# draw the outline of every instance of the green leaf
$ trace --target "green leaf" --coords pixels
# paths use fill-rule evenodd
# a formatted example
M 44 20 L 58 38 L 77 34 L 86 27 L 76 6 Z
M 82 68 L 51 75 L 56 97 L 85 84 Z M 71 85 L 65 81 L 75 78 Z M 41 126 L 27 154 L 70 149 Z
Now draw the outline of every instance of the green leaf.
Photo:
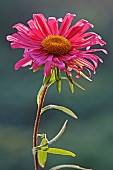
M 55 70 L 53 69 L 51 74 L 50 83 L 52 83 L 56 81 L 55 74 Z
M 85 90 L 84 88 L 73 80 L 73 84 L 80 88 L 80 89 Z
M 78 71 L 76 70 L 77 73 L 81 73 L 79 74 L 84 77 L 86 79 L 90 81 L 93 81 L 88 77 L 83 73 L 84 72 Z M 75 63 L 80 64 L 78 65 L 84 66 L 82 64 L 75 60 Z
M 47 77 L 44 77 L 43 81 L 43 85 L 47 83 L 49 86 L 55 82 L 56 81 L 55 70 L 53 70 L 55 69 L 51 70 L 51 75 Z
M 58 67 L 56 67 L 54 71 L 55 71 L 55 72 L 56 86 L 57 90 L 60 94 L 61 90 L 61 76 L 60 71 Z
M 65 107 L 56 105 L 48 105 L 43 108 L 42 109 L 41 114 L 45 111 L 49 109 L 57 109 L 66 113 L 74 118 L 78 119 L 77 118 L 77 116 L 73 113 L 75 112 L 73 112 L 69 109 Z
M 55 72 L 55 76 L 56 80 L 62 79 L 61 78 L 61 76 L 60 71 L 58 67 L 57 66 L 54 70 Z
M 88 77 L 82 72 L 80 72 L 80 75 L 89 81 L 93 81 Z
M 75 157 L 76 155 L 73 153 L 69 151 L 57 148 L 45 148 L 47 149 L 42 149 L 48 153 L 55 154 L 57 154 L 62 155 Z
M 49 141 L 48 140 L 46 137 L 46 134 L 38 134 L 38 136 L 42 137 L 40 138 L 45 138 L 46 140 L 46 144 L 42 145 L 40 145 L 37 147 L 35 147 L 34 152 L 38 152 L 36 151 L 42 148 L 42 147 L 50 145 L 56 141 L 61 137 L 65 130 L 67 125 L 68 120 L 67 119 L 59 132 L 58 132 L 56 136 Z
M 61 91 L 61 80 L 56 80 L 56 87 L 58 92 L 60 93 Z
M 92 170 L 90 169 L 83 168 L 77 165 L 59 165 L 57 166 L 56 166 L 48 170 L 57 170 L 65 168 L 69 168 L 83 170 Z
M 45 165 L 47 158 L 47 152 L 40 150 L 38 152 L 38 160 L 39 164 L 43 169 L 45 166 Z
M 80 89 L 85 90 L 82 86 L 75 82 L 71 76 L 67 74 L 66 73 L 67 77 L 67 78 L 69 81 L 70 88 L 72 88 L 71 92 L 72 91 L 73 94 L 73 84 L 80 88 Z
M 45 149 L 48 149 L 48 145 L 45 144 L 47 144 L 47 142 L 48 142 L 46 138 L 43 138 L 40 144 L 41 145 L 45 145 L 47 146 L 45 146 L 43 148 L 43 150 L 41 149 L 38 150 L 38 159 L 39 165 L 43 168 L 44 168 L 47 158 L 47 152 L 43 151 Z
M 72 77 L 73 76 L 71 76 L 67 73 L 66 72 L 67 77 L 69 81 L 69 82 L 73 84 Z
M 65 130 L 67 125 L 68 120 L 66 120 L 63 126 L 59 132 L 54 138 L 49 141 L 48 142 L 49 145 L 56 141 L 61 137 Z
M 72 93 L 74 93 L 74 86 L 69 80 L 69 85 Z

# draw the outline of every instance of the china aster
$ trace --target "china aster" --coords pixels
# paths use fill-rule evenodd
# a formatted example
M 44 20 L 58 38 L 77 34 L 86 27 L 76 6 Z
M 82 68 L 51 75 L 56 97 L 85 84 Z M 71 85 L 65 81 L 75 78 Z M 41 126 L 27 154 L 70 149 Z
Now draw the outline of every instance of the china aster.
M 91 76 L 90 69 L 95 73 L 98 65 L 98 61 L 103 62 L 94 52 L 101 51 L 107 53 L 104 49 L 91 49 L 92 46 L 99 44 L 100 46 L 104 46 L 106 44 L 99 35 L 93 32 L 85 32 L 94 26 L 87 21 L 83 19 L 79 20 L 75 25 L 71 26 L 72 21 L 76 15 L 74 14 L 67 13 L 63 20 L 62 18 L 57 19 L 54 17 L 50 17 L 47 19 L 41 14 L 34 14 L 32 19 L 28 22 L 28 27 L 23 24 L 19 23 L 12 27 L 17 29 L 17 33 L 12 34 L 7 36 L 7 40 L 11 42 L 11 48 L 23 48 L 24 50 L 23 58 L 15 64 L 15 70 L 17 70 L 21 67 L 29 66 L 34 70 L 32 71 L 36 71 L 43 66 L 44 70 L 44 76 L 49 76 L 52 70 L 56 68 L 71 75 L 71 70 L 77 71 L 77 77 L 79 77 L 84 69 L 88 70 L 90 76 Z

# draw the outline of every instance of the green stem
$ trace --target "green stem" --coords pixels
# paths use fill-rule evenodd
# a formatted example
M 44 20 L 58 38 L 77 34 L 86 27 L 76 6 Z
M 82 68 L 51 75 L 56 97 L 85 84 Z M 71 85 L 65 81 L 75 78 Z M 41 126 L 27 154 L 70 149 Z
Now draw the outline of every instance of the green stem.
M 48 88 L 48 84 L 44 84 L 46 85 L 43 85 L 43 90 L 41 95 L 40 96 L 40 103 L 39 103 L 37 112 L 34 126 L 33 139 L 33 147 L 39 146 L 38 145 L 38 135 L 37 137 L 38 131 L 40 120 L 41 112 L 43 105 L 46 94 Z M 38 167 L 38 162 L 37 153 L 35 153 L 34 156 L 34 162 L 35 170 L 36 170 L 40 169 Z

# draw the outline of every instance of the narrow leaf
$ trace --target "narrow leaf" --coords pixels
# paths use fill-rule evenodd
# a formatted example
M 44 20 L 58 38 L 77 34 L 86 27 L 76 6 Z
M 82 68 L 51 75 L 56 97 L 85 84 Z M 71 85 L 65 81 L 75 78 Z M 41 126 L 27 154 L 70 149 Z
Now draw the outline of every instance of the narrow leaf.
M 71 76 L 67 74 L 67 79 L 68 77 L 69 82 L 75 85 L 80 88 L 80 89 L 85 90 L 82 86 L 75 82 Z
M 68 120 L 66 120 L 63 126 L 59 132 L 54 138 L 49 141 L 48 142 L 49 145 L 56 141 L 61 137 L 64 132 L 65 131 Z
M 84 88 L 73 80 L 73 84 L 80 88 L 80 89 L 85 90 Z
M 56 81 L 55 74 L 55 70 L 53 69 L 51 74 L 50 83 L 54 83 Z
M 61 80 L 56 80 L 56 87 L 58 92 L 60 93 L 61 91 Z
M 83 170 L 92 170 L 90 169 L 83 168 L 77 165 L 59 165 L 55 167 L 54 167 L 48 170 L 57 170 L 65 168 L 69 168 Z
M 84 73 L 80 71 L 80 72 L 76 70 L 77 73 L 81 73 L 79 74 L 88 80 L 91 81 L 93 81 L 88 77 L 84 74 Z M 84 66 L 82 64 L 75 60 L 76 63 L 82 66 Z
M 59 93 L 61 92 L 61 76 L 60 71 L 58 67 L 56 67 L 54 71 L 55 71 L 55 75 L 56 83 L 56 88 Z
M 77 116 L 73 113 L 75 112 L 73 112 L 69 109 L 65 107 L 56 105 L 48 105 L 43 108 L 42 109 L 41 114 L 45 111 L 49 109 L 57 109 L 66 113 L 74 118 L 78 119 L 77 118 Z
M 48 148 L 43 150 L 47 152 L 47 153 L 56 154 L 62 155 L 75 157 L 76 155 L 73 153 L 69 151 L 57 148 Z
M 82 72 L 80 72 L 81 77 L 82 76 L 89 81 L 93 81 L 88 77 Z
M 44 77 L 43 81 L 43 85 L 47 83 L 48 83 L 49 86 L 53 84 L 56 80 L 55 74 L 55 70 L 54 69 L 51 71 L 51 75 L 47 77 Z
M 72 93 L 74 93 L 74 86 L 69 80 L 69 85 Z
M 39 148 L 38 153 L 38 159 L 39 165 L 43 168 L 44 168 L 47 158 L 47 152 L 46 152 L 41 149 L 41 151 Z M 48 147 L 49 146 L 45 144 L 47 144 L 47 140 L 44 138 L 43 138 L 40 144 L 41 145 L 45 145 L 47 146 L 43 147 L 43 149 L 47 149 Z

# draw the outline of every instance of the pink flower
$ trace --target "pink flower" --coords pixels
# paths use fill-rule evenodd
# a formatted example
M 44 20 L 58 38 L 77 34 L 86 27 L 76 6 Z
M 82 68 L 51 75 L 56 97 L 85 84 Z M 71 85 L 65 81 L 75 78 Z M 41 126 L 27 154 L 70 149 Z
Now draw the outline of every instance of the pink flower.
M 85 32 L 90 28 L 94 26 L 87 21 L 83 19 L 78 21 L 75 25 L 71 26 L 70 27 L 71 23 L 75 16 L 75 14 L 67 13 L 63 20 L 62 18 L 57 19 L 54 17 L 49 17 L 48 20 L 41 14 L 34 14 L 33 19 L 28 22 L 29 28 L 23 24 L 19 23 L 13 26 L 13 28 L 17 28 L 18 32 L 7 36 L 7 40 L 11 41 L 11 48 L 25 48 L 23 58 L 15 64 L 15 70 L 18 70 L 21 66 L 24 67 L 30 65 L 33 70 L 36 71 L 42 66 L 44 66 L 44 74 L 47 78 L 51 73 L 51 70 L 57 67 L 61 72 L 63 71 L 71 75 L 71 70 L 75 70 L 77 73 L 77 77 L 80 77 L 82 69 L 87 69 L 91 75 L 89 69 L 95 72 L 98 65 L 98 61 L 103 62 L 97 55 L 93 54 L 93 52 L 101 51 L 107 53 L 105 49 L 90 49 L 90 47 L 98 44 L 102 46 L 106 44 L 99 35 L 93 32 Z M 61 22 L 60 27 L 58 27 L 59 22 Z

